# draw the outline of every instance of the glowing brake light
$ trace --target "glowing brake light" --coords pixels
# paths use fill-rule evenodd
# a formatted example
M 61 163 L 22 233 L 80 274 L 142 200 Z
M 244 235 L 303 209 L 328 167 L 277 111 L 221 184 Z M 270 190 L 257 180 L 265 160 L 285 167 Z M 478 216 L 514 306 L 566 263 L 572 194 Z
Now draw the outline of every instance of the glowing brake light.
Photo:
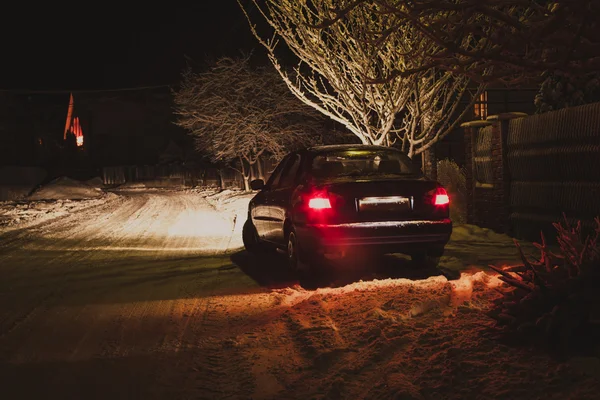
M 435 205 L 444 205 L 449 204 L 449 198 L 447 194 L 437 194 L 435 200 Z
M 329 198 L 321 197 L 314 197 L 310 199 L 309 198 L 308 207 L 311 209 L 317 210 L 326 209 L 331 209 L 331 204 Z
M 443 188 L 438 188 L 436 191 L 434 199 L 434 205 L 439 206 L 448 205 L 449 203 L 449 197 L 445 189 Z

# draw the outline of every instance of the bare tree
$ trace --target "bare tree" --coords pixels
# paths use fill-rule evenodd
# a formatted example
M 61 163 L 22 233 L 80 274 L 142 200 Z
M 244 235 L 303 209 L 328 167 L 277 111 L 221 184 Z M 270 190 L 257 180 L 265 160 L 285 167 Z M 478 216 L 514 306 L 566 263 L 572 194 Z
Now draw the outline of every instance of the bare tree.
M 279 1 L 267 0 L 263 9 L 254 1 L 255 5 L 275 31 L 275 37 L 263 40 L 250 21 L 251 29 L 259 41 L 267 50 L 270 59 L 291 91 L 303 102 L 346 127 L 365 144 L 387 144 L 388 133 L 393 129 L 397 113 L 404 108 L 409 97 L 410 89 L 402 77 L 378 84 L 371 85 L 364 79 L 380 69 L 385 73 L 390 72 L 398 65 L 403 63 L 402 50 L 393 48 L 393 44 L 379 48 L 365 41 L 356 40 L 356 35 L 360 34 L 359 27 L 367 23 L 369 16 L 365 13 L 353 13 L 350 20 L 329 27 L 323 30 L 309 27 L 319 22 L 333 2 L 328 0 L 314 3 L 314 8 L 309 6 L 306 1 L 283 0 Z M 278 52 L 279 40 L 283 40 L 300 62 L 290 73 L 279 63 Z
M 197 149 L 210 155 L 212 161 L 224 163 L 238 161 L 248 190 L 252 167 L 257 166 L 259 178 L 265 178 L 259 160 L 265 157 L 282 158 L 285 153 L 297 147 L 309 145 L 315 141 L 321 115 L 297 100 L 289 91 L 276 72 L 271 69 L 250 67 L 249 58 L 234 59 L 222 58 L 206 72 L 195 73 L 188 69 L 183 72 L 180 89 L 174 93 L 175 103 L 175 112 L 178 117 L 176 124 L 184 128 L 194 137 Z
M 341 20 L 352 19 L 352 13 L 363 7 L 368 7 L 372 13 L 384 15 L 392 21 L 389 28 L 376 30 L 369 29 L 369 40 L 379 42 L 391 41 L 395 30 L 409 26 L 419 31 L 424 41 L 435 44 L 435 49 L 427 54 L 427 63 L 408 69 L 398 67 L 393 73 L 372 76 L 375 81 L 392 79 L 398 76 L 407 76 L 434 67 L 465 75 L 478 82 L 498 82 L 506 84 L 518 84 L 536 77 L 547 70 L 577 75 L 592 73 L 600 70 L 600 0 L 350 0 L 341 0 L 329 9 L 329 14 L 313 26 L 325 29 L 336 24 Z M 415 49 L 409 56 L 423 57 L 421 49 Z
M 369 5 L 348 3 L 351 7 L 346 11 L 339 11 L 339 0 L 267 0 L 263 1 L 251 0 L 275 33 L 270 39 L 263 39 L 241 3 L 253 33 L 266 49 L 271 61 L 291 91 L 306 104 L 345 126 L 365 144 L 390 145 L 398 138 L 411 156 L 426 150 L 450 132 L 469 106 L 460 109 L 459 104 L 470 89 L 468 77 L 454 75 L 452 71 L 436 70 L 422 68 L 424 57 L 414 54 L 431 52 L 436 45 L 423 40 L 420 31 L 409 25 L 401 26 L 394 25 L 395 15 L 382 12 L 374 12 Z M 298 60 L 298 64 L 290 73 L 283 67 L 278 57 L 280 40 L 284 42 Z M 419 70 L 419 74 L 397 75 L 396 70 Z M 378 40 L 374 35 L 384 34 L 386 40 Z M 380 76 L 391 77 L 377 81 L 372 78 Z M 474 95 L 467 103 L 476 101 Z
M 410 157 L 428 150 L 436 143 L 454 129 L 465 117 L 469 113 L 474 102 L 486 86 L 480 84 L 475 90 L 475 95 L 471 92 L 468 79 L 464 77 L 455 77 L 447 71 L 441 71 L 433 69 L 413 75 L 411 98 L 407 105 L 397 136 L 402 145 L 402 150 L 407 152 Z

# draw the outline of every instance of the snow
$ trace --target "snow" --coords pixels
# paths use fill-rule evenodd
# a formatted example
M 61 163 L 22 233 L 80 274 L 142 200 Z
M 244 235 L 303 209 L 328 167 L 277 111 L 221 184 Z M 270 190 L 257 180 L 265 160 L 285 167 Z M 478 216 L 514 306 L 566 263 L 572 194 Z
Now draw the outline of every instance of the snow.
M 94 186 L 65 177 L 60 177 L 41 187 L 30 195 L 28 196 L 28 200 L 78 200 L 98 198 L 103 196 L 103 192 L 100 187 Z
M 199 189 L 201 190 L 191 190 L 201 195 L 223 216 L 231 220 L 232 228 L 232 233 L 231 240 L 227 246 L 227 250 L 233 250 L 243 248 L 242 235 L 242 230 L 248 214 L 248 205 L 250 201 L 257 193 L 251 192 L 250 193 L 240 190 L 235 190 L 227 189 L 222 191 Z
M 104 192 L 102 188 L 102 182 L 100 178 L 95 178 L 85 182 L 81 182 L 63 177 L 54 180 L 43 186 L 39 187 L 29 195 L 22 194 L 18 199 L 0 202 L 0 233 L 4 230 L 19 228 L 23 228 L 33 223 L 40 223 L 80 212 L 85 209 L 103 204 L 113 196 Z M 20 185 L 7 185 L 3 188 L 9 192 L 17 192 Z
M 292 398 L 342 398 L 365 399 L 410 398 L 414 399 L 435 398 L 453 399 L 472 398 L 500 399 L 505 398 L 595 398 L 600 382 L 600 372 L 589 359 L 561 364 L 536 351 L 505 346 L 490 338 L 486 333 L 491 323 L 481 312 L 495 295 L 490 289 L 501 283 L 493 276 L 480 272 L 473 274 L 463 274 L 458 281 L 449 282 L 440 276 L 421 280 L 389 279 L 355 283 L 339 288 L 324 288 L 308 291 L 296 286 L 260 294 L 216 297 L 212 300 L 222 305 L 222 318 L 243 320 L 247 329 L 236 334 L 235 329 L 221 336 L 222 343 L 234 348 L 252 362 L 253 381 L 258 383 L 249 397 L 256 399 L 281 398 L 293 393 Z M 269 309 L 255 317 L 245 315 L 249 309 Z
M 577 357 L 562 363 L 535 349 L 505 345 L 488 335 L 492 321 L 484 315 L 501 283 L 496 275 L 485 271 L 485 265 L 520 262 L 512 238 L 470 225 L 456 225 L 442 263 L 459 274 L 453 281 L 437 273 L 412 280 L 410 271 L 400 270 L 391 275 L 366 273 L 358 278 L 310 290 L 285 270 L 284 261 L 276 256 L 257 259 L 241 251 L 241 229 L 252 193 L 193 189 L 185 191 L 161 190 L 106 193 L 97 198 L 0 202 L 0 217 L 13 222 L 0 227 L 0 370 L 7 398 L 39 398 L 49 393 L 62 398 L 113 398 L 134 393 L 140 398 L 367 399 L 505 399 L 595 399 L 600 391 L 600 360 L 597 356 Z M 68 193 L 81 194 L 82 183 L 60 180 L 41 191 L 65 198 Z M 34 375 L 37 385 L 29 384 Z
M 119 186 L 113 189 L 113 190 L 118 191 L 157 191 L 162 189 L 155 187 L 154 187 L 150 184 L 142 182 L 129 182 L 121 184 Z

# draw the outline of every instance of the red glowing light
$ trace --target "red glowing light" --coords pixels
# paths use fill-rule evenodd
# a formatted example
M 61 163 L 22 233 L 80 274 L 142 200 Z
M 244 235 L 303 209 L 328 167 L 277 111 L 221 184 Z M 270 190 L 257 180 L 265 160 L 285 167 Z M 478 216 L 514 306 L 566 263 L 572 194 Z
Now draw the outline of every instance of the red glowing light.
M 443 188 L 438 188 L 435 195 L 434 201 L 434 205 L 439 206 L 448 205 L 449 203 L 449 197 L 446 190 Z
M 331 204 L 329 198 L 323 197 L 314 197 L 309 200 L 308 205 L 310 209 L 318 210 L 325 209 L 331 209 Z

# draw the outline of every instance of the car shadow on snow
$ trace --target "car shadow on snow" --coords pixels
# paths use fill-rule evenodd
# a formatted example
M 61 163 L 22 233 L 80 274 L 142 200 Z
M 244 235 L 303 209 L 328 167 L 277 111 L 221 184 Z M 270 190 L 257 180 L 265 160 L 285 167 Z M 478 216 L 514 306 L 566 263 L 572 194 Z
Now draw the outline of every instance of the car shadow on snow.
M 263 254 L 259 256 L 244 251 L 240 251 L 235 253 L 231 254 L 230 258 L 233 264 L 239 267 L 241 271 L 247 275 L 259 285 L 263 287 L 274 289 L 287 287 L 296 284 L 298 281 L 297 277 L 286 267 L 285 258 L 284 256 L 275 252 Z
M 460 272 L 413 264 L 411 260 L 399 255 L 388 255 L 379 257 L 353 256 L 346 259 L 328 263 L 320 266 L 314 272 L 310 278 L 301 278 L 287 268 L 285 256 L 276 252 L 268 253 L 257 256 L 244 251 L 239 251 L 230 256 L 231 261 L 260 286 L 272 289 L 283 288 L 298 284 L 306 289 L 315 289 L 321 287 L 339 287 L 360 281 L 370 281 L 378 279 L 401 279 L 420 280 L 435 276 L 444 276 L 449 280 L 459 278 Z

